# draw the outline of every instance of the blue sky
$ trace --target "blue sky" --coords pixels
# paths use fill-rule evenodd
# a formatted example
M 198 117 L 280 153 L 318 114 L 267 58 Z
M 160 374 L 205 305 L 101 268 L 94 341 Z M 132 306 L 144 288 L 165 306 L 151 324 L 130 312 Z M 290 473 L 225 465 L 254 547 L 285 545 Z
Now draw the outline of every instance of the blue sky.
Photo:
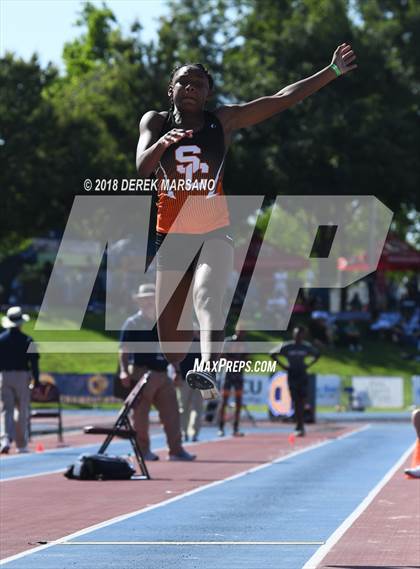
M 36 50 L 43 65 L 51 61 L 57 64 L 61 64 L 61 54 L 64 43 L 73 39 L 80 34 L 80 29 L 74 26 L 79 11 L 84 1 L 80 0 L 0 0 L 0 50 L 1 56 L 7 51 L 12 51 L 27 60 Z M 125 31 L 129 29 L 130 24 L 137 18 L 144 26 L 143 37 L 146 41 L 155 37 L 158 23 L 157 18 L 167 12 L 167 0 L 109 0 L 105 3 L 113 12 Z M 98 0 L 90 0 L 93 5 L 101 6 L 102 2 Z

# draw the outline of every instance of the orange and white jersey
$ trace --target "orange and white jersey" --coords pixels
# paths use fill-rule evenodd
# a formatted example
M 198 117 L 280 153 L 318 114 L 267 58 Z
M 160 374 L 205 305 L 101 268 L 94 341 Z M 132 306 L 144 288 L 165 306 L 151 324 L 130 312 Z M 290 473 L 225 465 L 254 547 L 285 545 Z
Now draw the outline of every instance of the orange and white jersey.
M 225 156 L 225 149 L 223 127 L 215 115 L 205 111 L 205 122 L 202 129 L 194 133 L 192 137 L 184 139 L 166 149 L 154 173 L 155 177 L 158 181 L 157 212 L 157 231 L 161 233 L 170 233 L 197 234 L 206 233 L 229 225 L 229 216 L 226 198 L 223 192 L 222 182 Z M 176 126 L 166 121 L 161 134 L 164 134 Z

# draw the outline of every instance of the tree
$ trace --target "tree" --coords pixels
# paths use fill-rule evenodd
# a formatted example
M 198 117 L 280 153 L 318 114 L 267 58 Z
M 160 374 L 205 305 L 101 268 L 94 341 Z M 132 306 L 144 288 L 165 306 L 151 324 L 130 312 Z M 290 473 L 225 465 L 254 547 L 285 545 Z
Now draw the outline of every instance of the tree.
M 171 0 L 169 14 L 161 19 L 157 42 L 144 43 L 140 23 L 134 21 L 130 32 L 124 35 L 110 8 L 84 4 L 78 22 L 81 36 L 64 46 L 65 73 L 61 75 L 51 64 L 43 70 L 35 56 L 27 62 L 8 54 L 3 58 L 0 73 L 0 152 L 2 187 L 7 188 L 1 211 L 0 244 L 21 239 L 64 227 L 74 195 L 82 191 L 83 179 L 135 177 L 134 155 L 138 132 L 138 120 L 147 110 L 168 108 L 167 83 L 174 64 L 201 60 L 213 74 L 217 86 L 210 107 L 227 102 L 241 102 L 278 92 L 281 88 L 327 65 L 336 46 L 343 41 L 351 42 L 358 53 L 359 68 L 288 111 L 260 125 L 238 132 L 231 149 L 225 175 L 225 190 L 232 194 L 265 194 L 269 203 L 279 194 L 374 194 L 396 213 L 396 223 L 403 232 L 415 223 L 420 179 L 420 166 L 417 155 L 420 145 L 418 123 L 420 4 L 413 0 Z
M 0 136 L 4 144 L 0 147 L 2 184 L 7 192 L 7 198 L 2 204 L 2 217 L 0 241 L 7 250 L 13 237 L 16 241 L 64 228 L 74 196 L 83 191 L 83 179 L 130 177 L 135 175 L 134 159 L 139 117 L 156 104 L 153 80 L 149 82 L 148 49 L 140 39 L 141 25 L 134 23 L 128 38 L 123 36 L 111 11 L 105 7 L 97 9 L 87 2 L 77 22 L 84 32 L 78 39 L 64 46 L 65 74 L 60 76 L 54 67 L 41 68 L 35 56 L 27 63 L 9 53 L 2 62 L 0 115 L 2 124 Z
M 43 90 L 57 78 L 57 71 L 53 66 L 49 66 L 43 71 L 35 55 L 27 62 L 8 53 L 0 61 L 0 106 L 1 128 L 0 164 L 2 195 L 0 214 L 0 241 L 6 249 L 12 248 L 24 238 L 29 235 L 28 231 L 39 225 L 43 225 L 49 215 L 48 208 L 42 198 L 47 187 L 54 195 L 52 171 L 52 160 L 50 152 L 54 138 L 54 120 L 52 108 L 43 97 Z
M 410 80 L 396 61 L 389 63 L 386 51 L 390 46 L 378 49 L 381 39 L 365 20 L 358 24 L 356 14 L 350 17 L 349 4 L 346 0 L 325 0 L 318 2 L 307 0 L 286 1 L 268 0 L 261 2 L 250 0 L 246 3 L 247 13 L 239 18 L 237 43 L 224 49 L 223 64 L 226 96 L 244 101 L 277 91 L 283 86 L 310 74 L 329 63 L 333 49 L 344 40 L 352 43 L 358 53 L 359 67 L 357 71 L 335 82 L 297 106 L 266 123 L 242 132 L 233 151 L 233 164 L 228 181 L 233 184 L 235 179 L 241 179 L 241 192 L 252 193 L 262 186 L 264 193 L 273 196 L 280 193 L 303 194 L 311 193 L 334 194 L 375 194 L 397 213 L 404 203 L 413 207 L 418 199 L 419 167 L 416 155 L 419 132 L 416 126 L 419 107 L 413 96 L 416 91 L 413 72 Z M 378 31 L 386 25 L 395 25 L 394 15 L 375 12 Z M 410 70 L 417 66 L 418 55 L 406 51 L 407 65 Z M 246 179 L 239 174 L 246 170 Z

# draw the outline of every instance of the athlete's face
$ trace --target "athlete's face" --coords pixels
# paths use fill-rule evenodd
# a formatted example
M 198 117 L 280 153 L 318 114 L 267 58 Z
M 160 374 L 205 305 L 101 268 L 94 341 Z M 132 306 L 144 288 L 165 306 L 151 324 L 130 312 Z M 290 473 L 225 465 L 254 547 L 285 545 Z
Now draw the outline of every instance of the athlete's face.
M 303 341 L 305 337 L 305 333 L 304 330 L 295 329 L 293 332 L 293 337 L 295 341 L 299 343 Z
M 210 93 L 209 82 L 204 72 L 197 68 L 185 66 L 179 69 L 174 76 L 169 90 L 167 95 L 172 96 L 175 107 L 180 110 L 192 112 L 196 112 L 203 109 L 206 101 Z

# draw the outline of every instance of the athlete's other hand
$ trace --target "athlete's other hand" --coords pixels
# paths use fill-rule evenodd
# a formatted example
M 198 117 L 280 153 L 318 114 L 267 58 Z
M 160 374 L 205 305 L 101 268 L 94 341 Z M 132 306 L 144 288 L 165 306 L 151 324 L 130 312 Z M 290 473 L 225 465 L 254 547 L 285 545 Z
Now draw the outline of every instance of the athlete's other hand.
M 338 67 L 342 74 L 344 74 L 358 67 L 356 64 L 352 64 L 356 57 L 355 53 L 352 49 L 350 44 L 344 43 L 338 46 L 333 55 L 332 62 L 330 63 L 334 64 Z
M 178 142 L 184 138 L 191 138 L 193 135 L 193 130 L 178 129 L 176 128 L 171 130 L 161 137 L 160 141 L 163 145 L 166 148 Z

